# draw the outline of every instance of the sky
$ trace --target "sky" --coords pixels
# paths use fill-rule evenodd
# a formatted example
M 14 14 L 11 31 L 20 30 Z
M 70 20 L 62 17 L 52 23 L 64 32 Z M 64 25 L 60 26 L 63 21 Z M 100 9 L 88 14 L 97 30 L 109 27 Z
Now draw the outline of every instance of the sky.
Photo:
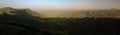
M 109 9 L 113 8 L 120 9 L 120 0 L 0 0 L 0 8 L 7 7 L 20 8 L 29 8 L 33 10 L 37 10 L 35 11 L 40 10 L 83 10 L 96 9 Z

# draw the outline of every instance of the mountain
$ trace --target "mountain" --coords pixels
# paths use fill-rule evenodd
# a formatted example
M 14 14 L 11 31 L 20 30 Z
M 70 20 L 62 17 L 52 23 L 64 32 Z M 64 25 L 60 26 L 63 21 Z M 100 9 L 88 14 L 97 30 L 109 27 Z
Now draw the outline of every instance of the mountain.
M 97 18 L 101 17 L 108 18 L 120 18 L 120 10 L 118 9 L 110 9 L 96 10 L 85 10 L 79 11 L 75 11 L 69 10 L 71 11 L 63 10 L 64 11 L 60 10 L 56 11 L 58 10 L 55 11 L 55 10 L 50 11 L 52 10 L 48 11 L 43 11 L 42 13 L 38 13 L 33 11 L 29 9 L 16 9 L 9 7 L 4 7 L 6 8 L 1 8 L 0 11 L 0 15 L 4 14 L 5 13 L 9 15 L 15 15 L 23 17 L 33 18 L 34 15 L 34 17 L 43 18 L 79 18 L 92 17 Z
M 87 16 L 85 17 L 89 17 L 100 18 L 100 17 L 107 18 L 120 18 L 120 10 L 118 9 L 107 9 L 105 10 L 98 10 L 90 11 L 86 12 Z
M 6 14 L 10 15 L 14 15 L 24 17 L 30 17 L 34 16 L 35 17 L 39 17 L 37 15 L 39 14 L 29 9 L 16 9 L 9 7 L 4 7 L 6 8 L 1 8 L 0 11 L 0 15 Z
M 11 7 L 5 7 L 5 8 L 2 8 L 0 9 L 0 33 L 5 35 L 22 35 L 23 33 L 24 35 L 31 35 L 30 33 L 32 33 L 32 34 L 37 34 L 32 32 L 36 32 L 37 31 L 37 32 L 44 32 L 44 31 L 41 31 L 41 29 L 40 29 L 40 25 L 41 24 L 39 20 L 40 18 L 38 16 L 36 16 L 37 14 L 36 12 L 32 11 L 30 9 L 15 9 L 15 8 L 11 8 Z M 29 34 L 28 33 L 29 33 Z M 39 33 L 38 34 L 39 34 Z

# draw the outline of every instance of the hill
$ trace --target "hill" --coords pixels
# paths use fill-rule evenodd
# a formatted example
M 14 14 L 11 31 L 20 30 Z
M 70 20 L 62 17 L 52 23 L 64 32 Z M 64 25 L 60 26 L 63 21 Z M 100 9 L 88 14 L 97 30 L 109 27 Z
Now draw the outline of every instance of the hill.
M 27 17 L 35 16 L 38 17 L 36 16 L 37 14 L 37 13 L 29 9 L 14 9 L 10 7 L 4 7 L 6 8 L 1 8 L 0 11 L 0 15 L 5 14 L 5 13 L 9 15 L 14 15 L 18 16 Z
M 32 11 L 29 9 L 16 9 L 9 7 L 4 7 L 6 8 L 1 8 L 0 11 L 0 35 L 32 35 L 39 34 L 40 35 L 41 33 L 41 35 L 45 33 L 46 35 L 47 33 L 41 30 L 40 27 L 41 24 L 39 20 L 41 19 L 37 16 L 36 15 L 37 13 L 33 11 Z M 39 33 L 38 34 L 38 32 L 39 32 Z M 31 33 L 32 34 L 30 34 L 30 33 Z M 48 34 L 49 34 L 49 33 L 48 32 Z

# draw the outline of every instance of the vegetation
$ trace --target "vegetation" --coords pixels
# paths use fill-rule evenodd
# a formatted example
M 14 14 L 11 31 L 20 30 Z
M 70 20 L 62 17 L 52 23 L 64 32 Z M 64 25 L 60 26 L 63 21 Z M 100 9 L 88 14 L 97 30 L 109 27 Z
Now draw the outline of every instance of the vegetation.
M 73 14 L 68 17 L 70 18 L 42 18 L 38 15 L 41 15 L 37 13 L 33 11 L 32 11 L 29 9 L 15 9 L 8 7 L 7 7 L 5 8 L 0 9 L 0 35 L 115 35 L 119 34 L 119 22 L 120 24 L 119 14 L 120 10 L 114 9 L 107 10 L 103 10 L 91 11 L 93 12 L 89 11 L 84 11 L 71 13 Z M 76 16 L 79 17 L 80 15 L 81 12 L 84 15 L 81 15 L 85 17 L 81 18 L 77 18 L 76 17 L 74 16 L 78 15 Z M 108 17 L 106 19 L 106 16 L 110 16 Z M 76 18 L 74 18 L 72 17 L 75 17 Z M 117 15 L 117 19 L 116 17 Z

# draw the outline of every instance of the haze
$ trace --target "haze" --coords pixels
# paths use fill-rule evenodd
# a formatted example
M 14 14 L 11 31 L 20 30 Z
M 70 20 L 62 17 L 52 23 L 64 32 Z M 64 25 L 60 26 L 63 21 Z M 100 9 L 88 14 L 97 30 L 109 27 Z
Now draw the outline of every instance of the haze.
M 120 1 L 120 0 L 0 0 L 0 8 L 7 7 L 20 8 L 29 8 L 36 11 L 43 10 L 83 10 L 96 9 L 109 9 L 113 8 L 120 9 L 120 3 L 119 5 Z

